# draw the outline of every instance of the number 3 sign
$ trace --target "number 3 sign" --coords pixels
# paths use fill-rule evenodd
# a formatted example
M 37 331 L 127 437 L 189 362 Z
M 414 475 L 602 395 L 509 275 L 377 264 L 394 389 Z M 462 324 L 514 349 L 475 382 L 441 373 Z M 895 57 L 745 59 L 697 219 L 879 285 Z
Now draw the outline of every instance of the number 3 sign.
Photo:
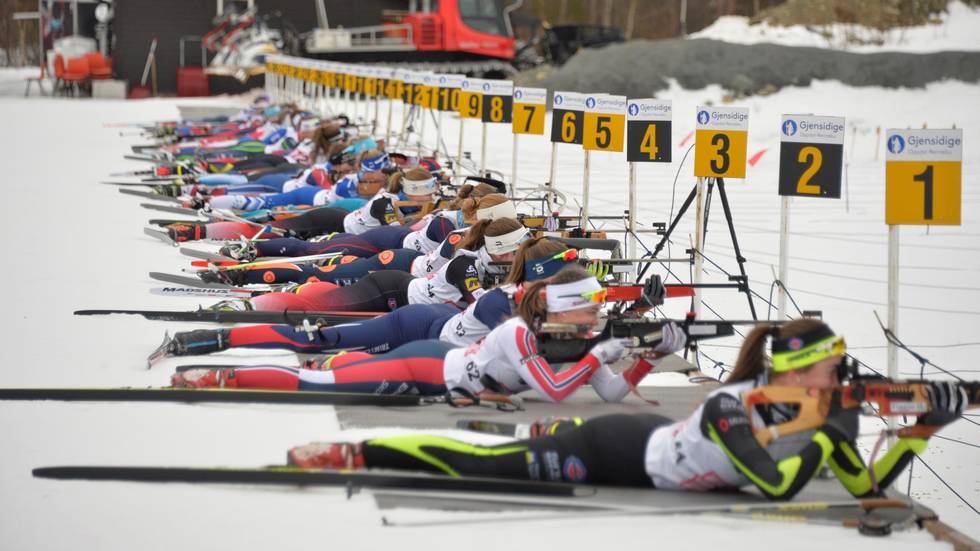
M 748 109 L 735 107 L 706 107 L 698 106 L 697 111 L 694 175 L 700 177 L 745 178 L 746 162 L 748 119 Z

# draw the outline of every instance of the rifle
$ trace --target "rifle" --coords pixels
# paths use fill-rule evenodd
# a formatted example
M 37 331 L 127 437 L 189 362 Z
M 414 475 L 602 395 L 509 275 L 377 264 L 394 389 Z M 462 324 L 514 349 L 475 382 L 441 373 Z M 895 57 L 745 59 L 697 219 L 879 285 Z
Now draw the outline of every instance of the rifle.
M 930 403 L 926 389 L 927 381 L 919 380 L 895 381 L 875 375 L 853 377 L 847 384 L 833 390 L 825 390 L 814 396 L 805 387 L 777 386 L 765 386 L 748 391 L 743 399 L 747 412 L 751 415 L 752 408 L 757 405 L 780 403 L 795 404 L 800 408 L 797 417 L 787 422 L 755 430 L 755 437 L 762 446 L 767 446 L 774 439 L 822 426 L 835 401 L 844 409 L 861 408 L 863 413 L 875 415 L 902 415 L 918 417 L 930 411 Z M 941 427 L 935 426 L 925 426 L 917 424 L 897 430 L 897 436 L 927 438 Z M 980 381 L 962 381 L 957 384 L 967 392 L 969 409 L 980 407 Z M 877 406 L 877 412 L 865 404 Z

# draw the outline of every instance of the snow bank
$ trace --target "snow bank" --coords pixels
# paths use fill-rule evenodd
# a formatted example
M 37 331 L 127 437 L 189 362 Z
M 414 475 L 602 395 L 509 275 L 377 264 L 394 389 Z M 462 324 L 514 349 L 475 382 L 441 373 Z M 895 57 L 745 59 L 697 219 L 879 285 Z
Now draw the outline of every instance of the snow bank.
M 737 16 L 724 16 L 708 27 L 690 35 L 689 38 L 705 38 L 740 44 L 772 43 L 788 46 L 800 46 L 835 49 L 861 53 L 894 52 L 924 53 L 946 51 L 980 51 L 980 41 L 977 37 L 977 29 L 980 25 L 980 11 L 957 1 L 949 3 L 947 12 L 941 15 L 941 23 L 912 27 L 896 28 L 884 32 L 857 25 L 843 24 L 828 26 L 774 26 L 765 22 L 752 25 L 747 17 Z M 854 44 L 848 37 L 856 38 L 862 44 Z

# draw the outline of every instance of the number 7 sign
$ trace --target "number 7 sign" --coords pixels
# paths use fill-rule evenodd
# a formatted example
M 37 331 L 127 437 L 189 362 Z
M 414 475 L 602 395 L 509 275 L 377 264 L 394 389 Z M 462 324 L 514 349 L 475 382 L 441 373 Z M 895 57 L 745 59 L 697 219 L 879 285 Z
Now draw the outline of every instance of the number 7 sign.
M 962 134 L 962 130 L 892 130 L 886 132 L 886 203 L 885 224 L 942 225 L 959 225 L 961 220 Z

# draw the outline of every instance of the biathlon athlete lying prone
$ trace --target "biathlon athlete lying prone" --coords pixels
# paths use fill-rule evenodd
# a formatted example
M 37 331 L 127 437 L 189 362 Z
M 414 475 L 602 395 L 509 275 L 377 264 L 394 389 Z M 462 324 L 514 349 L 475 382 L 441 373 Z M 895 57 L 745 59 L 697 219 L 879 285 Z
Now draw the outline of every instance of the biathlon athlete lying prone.
M 496 193 L 479 196 L 495 188 L 484 183 L 476 187 L 467 185 L 460 189 L 460 195 L 447 210 L 441 210 L 410 226 L 385 226 L 371 230 L 360 235 L 338 234 L 316 243 L 292 239 L 278 239 L 255 243 L 255 250 L 270 251 L 270 242 L 279 245 L 281 251 L 304 254 L 287 256 L 297 256 L 341 252 L 345 254 L 328 258 L 321 263 L 300 264 L 290 263 L 287 257 L 282 262 L 251 267 L 247 265 L 230 270 L 202 271 L 197 273 L 204 282 L 220 282 L 238 286 L 247 284 L 302 283 L 323 281 L 344 285 L 351 285 L 368 274 L 380 270 L 396 270 L 410 273 L 417 277 L 424 277 L 436 271 L 453 258 L 456 244 L 463 238 L 466 228 L 480 220 L 491 221 L 500 217 L 516 218 L 516 209 L 506 196 Z M 381 246 L 380 253 L 365 257 L 364 253 Z
M 723 386 L 710 394 L 692 416 L 677 422 L 654 414 L 616 414 L 597 417 L 577 426 L 567 422 L 543 436 L 486 448 L 449 438 L 422 434 L 370 439 L 359 443 L 314 443 L 292 449 L 287 456 L 292 465 L 341 469 L 377 468 L 435 472 L 452 476 L 467 475 L 553 481 L 640 486 L 697 491 L 755 486 L 770 499 L 787 500 L 799 492 L 823 464 L 828 464 L 844 487 L 857 498 L 875 495 L 875 484 L 856 447 L 858 409 L 833 408 L 819 427 L 778 438 L 763 448 L 753 432 L 794 418 L 799 410 L 784 404 L 755 405 L 748 412 L 743 398 L 754 389 L 769 385 L 806 389 L 810 396 L 839 387 L 845 341 L 820 321 L 805 319 L 787 323 L 780 327 L 760 325 L 745 338 L 735 368 Z M 969 400 L 965 390 L 951 382 L 926 383 L 930 411 L 915 422 L 927 435 L 958 418 Z M 873 466 L 878 490 L 887 489 L 916 454 L 921 454 L 927 446 L 926 438 L 901 437 Z M 770 338 L 771 363 L 763 354 Z
M 467 346 L 476 342 L 500 324 L 517 314 L 514 308 L 523 294 L 523 283 L 552 276 L 565 266 L 577 262 L 576 251 L 546 238 L 533 238 L 522 243 L 515 256 L 508 276 L 504 283 L 483 294 L 463 311 L 451 304 L 411 304 L 370 320 L 320 328 L 307 332 L 287 324 L 266 324 L 225 329 L 202 329 L 177 333 L 150 357 L 154 360 L 164 357 L 207 354 L 233 348 L 286 349 L 302 353 L 335 352 L 343 350 L 359 350 L 371 353 L 386 352 L 413 341 L 428 339 L 436 339 L 458 346 Z
M 391 311 L 408 304 L 454 304 L 463 309 L 472 303 L 484 292 L 481 282 L 485 280 L 486 273 L 502 273 L 501 268 L 490 263 L 511 261 L 521 242 L 529 236 L 528 231 L 518 222 L 508 217 L 491 221 L 483 220 L 469 229 L 465 237 L 457 243 L 453 258 L 436 271 L 424 277 L 415 277 L 409 272 L 394 270 L 380 270 L 372 272 L 351 285 L 342 287 L 326 282 L 315 282 L 302 285 L 290 292 L 277 292 L 260 295 L 250 299 L 222 301 L 211 308 L 229 310 L 284 310 L 382 312 Z
M 595 327 L 606 291 L 594 277 L 579 266 L 568 266 L 551 278 L 530 283 L 518 308 L 519 315 L 498 326 L 479 342 L 466 347 L 457 347 L 450 343 L 436 340 L 414 341 L 382 355 L 353 352 L 327 357 L 320 370 L 269 366 L 216 369 L 194 369 L 174 374 L 172 384 L 177 387 L 224 387 L 357 392 L 380 394 L 417 394 L 425 396 L 438 396 L 452 390 L 475 395 L 510 395 L 532 389 L 549 401 L 561 401 L 587 382 L 605 401 L 620 401 L 653 367 L 649 361 L 640 359 L 622 373 L 616 375 L 608 366 L 624 355 L 626 343 L 620 338 L 600 341 L 576 364 L 558 373 L 538 352 L 538 334 L 543 323 L 562 323 Z M 675 324 L 664 326 L 663 339 L 652 351 L 651 360 L 683 348 L 686 336 Z M 575 334 L 572 338 L 586 338 L 589 334 Z

